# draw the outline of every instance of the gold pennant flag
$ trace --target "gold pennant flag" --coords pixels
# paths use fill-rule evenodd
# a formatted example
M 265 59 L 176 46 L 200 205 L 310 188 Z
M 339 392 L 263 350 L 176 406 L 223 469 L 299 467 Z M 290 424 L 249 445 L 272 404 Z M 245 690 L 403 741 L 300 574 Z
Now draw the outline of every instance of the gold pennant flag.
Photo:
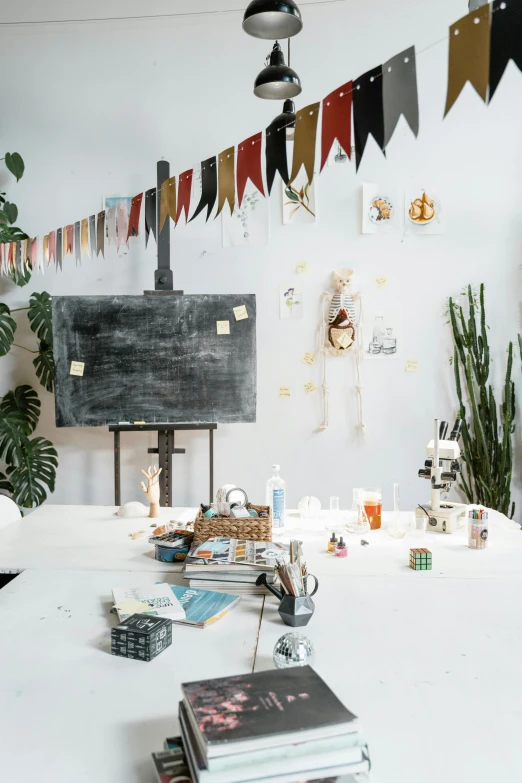
M 171 177 L 163 182 L 160 197 L 160 206 L 159 231 L 162 230 L 166 217 L 170 216 L 174 223 L 176 222 L 176 177 Z
M 292 170 L 290 178 L 290 184 L 296 179 L 303 164 L 308 177 L 309 184 L 313 181 L 315 157 L 317 127 L 320 102 L 310 105 L 299 111 L 296 116 L 296 124 Z
M 218 159 L 219 163 L 218 172 L 218 205 L 216 217 L 220 214 L 227 201 L 232 214 L 235 204 L 235 172 L 234 147 L 230 147 L 219 154 Z
M 67 228 L 65 225 L 62 230 L 62 259 L 66 259 L 65 258 L 67 254 Z
M 444 116 L 448 113 L 459 96 L 467 81 L 473 86 L 481 98 L 486 102 L 487 98 L 489 79 L 490 51 L 491 4 L 487 4 L 459 20 L 450 27 L 448 81 L 447 99 Z
M 81 250 L 82 258 L 85 253 L 89 257 L 89 241 L 88 237 L 89 231 L 89 222 L 88 218 L 86 218 L 81 220 Z
M 45 259 L 49 264 L 49 235 L 45 235 L 43 238 L 43 254 Z

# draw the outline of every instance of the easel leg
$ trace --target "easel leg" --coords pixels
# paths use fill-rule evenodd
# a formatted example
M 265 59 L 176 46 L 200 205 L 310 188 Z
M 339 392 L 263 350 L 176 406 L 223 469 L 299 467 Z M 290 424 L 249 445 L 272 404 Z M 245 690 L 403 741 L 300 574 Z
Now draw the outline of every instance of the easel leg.
M 114 478 L 115 500 L 115 506 L 121 506 L 121 487 L 120 464 L 120 432 L 115 430 L 114 433 Z
M 209 503 L 211 504 L 214 500 L 213 482 L 214 476 L 214 439 L 213 437 L 214 433 L 213 429 L 209 429 L 209 477 L 210 475 L 209 484 L 209 488 L 210 494 Z

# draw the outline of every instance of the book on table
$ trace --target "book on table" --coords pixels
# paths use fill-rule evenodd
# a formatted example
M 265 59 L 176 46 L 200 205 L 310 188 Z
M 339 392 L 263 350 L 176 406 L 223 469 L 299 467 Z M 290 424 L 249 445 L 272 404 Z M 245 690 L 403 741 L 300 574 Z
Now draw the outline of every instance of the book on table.
M 173 621 L 185 620 L 185 611 L 167 583 L 149 585 L 130 588 L 112 588 L 115 607 L 120 623 L 133 614 L 149 614 L 167 618 Z
M 173 621 L 178 624 L 186 624 L 200 628 L 204 628 L 223 617 L 226 613 L 236 606 L 240 600 L 240 596 L 221 592 L 217 592 L 205 589 L 196 589 L 192 587 L 170 585 L 170 589 L 184 610 L 186 616 L 182 619 Z
M 184 699 L 180 706 L 180 720 L 184 745 L 189 766 L 198 783 L 239 783 L 245 781 L 280 781 L 289 783 L 326 777 L 366 772 L 369 767 L 367 747 L 361 735 L 357 719 L 340 701 L 327 685 L 310 666 L 256 673 L 191 683 L 182 685 Z

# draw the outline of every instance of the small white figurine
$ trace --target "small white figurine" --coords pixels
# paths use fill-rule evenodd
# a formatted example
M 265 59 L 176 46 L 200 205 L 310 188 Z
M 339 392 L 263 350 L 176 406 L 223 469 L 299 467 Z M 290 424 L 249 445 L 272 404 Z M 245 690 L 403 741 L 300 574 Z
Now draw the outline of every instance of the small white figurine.
M 150 504 L 149 518 L 160 518 L 159 507 L 160 495 L 159 476 L 162 469 L 149 466 L 147 471 L 141 471 L 147 480 L 147 487 L 142 480 L 140 484 Z
M 356 372 L 356 386 L 359 414 L 359 426 L 364 440 L 365 428 L 363 419 L 362 398 L 362 388 L 360 370 L 360 362 L 362 358 L 362 302 L 360 294 L 352 292 L 352 285 L 353 269 L 342 268 L 332 271 L 332 285 L 334 292 L 325 292 L 323 296 L 323 307 L 319 339 L 320 343 L 319 348 L 323 364 L 323 405 L 324 419 L 320 429 L 326 430 L 328 426 L 328 404 L 329 390 L 327 380 L 327 361 L 328 355 L 342 356 L 353 355 L 355 360 Z

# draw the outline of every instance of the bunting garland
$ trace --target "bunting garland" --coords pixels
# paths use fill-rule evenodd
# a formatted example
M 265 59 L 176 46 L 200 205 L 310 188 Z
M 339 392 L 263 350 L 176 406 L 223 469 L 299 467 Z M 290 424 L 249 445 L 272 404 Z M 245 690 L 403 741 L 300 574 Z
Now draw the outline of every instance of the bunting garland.
M 415 47 L 409 47 L 380 65 L 330 92 L 323 100 L 297 110 L 292 164 L 289 176 L 286 128 L 293 120 L 280 114 L 266 129 L 247 138 L 237 146 L 237 161 L 234 145 L 201 163 L 201 195 L 195 211 L 189 219 L 194 171 L 190 169 L 165 181 L 159 191 L 155 187 L 132 197 L 129 214 L 126 200 L 81 220 L 51 231 L 44 236 L 0 245 L 0 270 L 4 275 L 15 269 L 31 269 L 41 271 L 52 262 L 60 271 L 67 256 L 75 256 L 76 264 L 80 264 L 85 256 L 105 258 L 105 243 L 119 250 L 132 237 L 138 237 L 142 203 L 144 198 L 145 247 L 152 232 L 155 239 L 168 217 L 178 226 L 183 213 L 187 224 L 206 211 L 207 222 L 217 202 L 216 218 L 228 206 L 232 214 L 236 203 L 241 207 L 248 179 L 265 196 L 262 167 L 262 142 L 265 138 L 264 155 L 267 193 L 271 193 L 277 173 L 286 185 L 295 181 L 304 166 L 309 184 L 313 181 L 317 145 L 320 151 L 319 172 L 323 170 L 336 140 L 350 159 L 353 142 L 355 148 L 355 165 L 358 172 L 370 134 L 384 154 L 402 115 L 416 137 L 419 131 L 419 110 Z M 451 110 L 468 81 L 485 103 L 491 102 L 510 60 L 522 71 L 522 0 L 494 0 L 491 4 L 481 5 L 449 27 L 448 82 L 444 116 Z M 353 141 L 351 127 L 353 117 Z
M 324 168 L 333 145 L 336 139 L 348 157 L 351 158 L 351 126 L 353 82 L 349 81 L 325 97 L 322 103 L 321 162 L 320 171 Z
M 247 181 L 249 179 L 263 196 L 265 195 L 264 191 L 261 164 L 261 144 L 262 134 L 258 133 L 241 142 L 238 147 L 237 162 L 237 191 L 239 208 L 241 206 Z

